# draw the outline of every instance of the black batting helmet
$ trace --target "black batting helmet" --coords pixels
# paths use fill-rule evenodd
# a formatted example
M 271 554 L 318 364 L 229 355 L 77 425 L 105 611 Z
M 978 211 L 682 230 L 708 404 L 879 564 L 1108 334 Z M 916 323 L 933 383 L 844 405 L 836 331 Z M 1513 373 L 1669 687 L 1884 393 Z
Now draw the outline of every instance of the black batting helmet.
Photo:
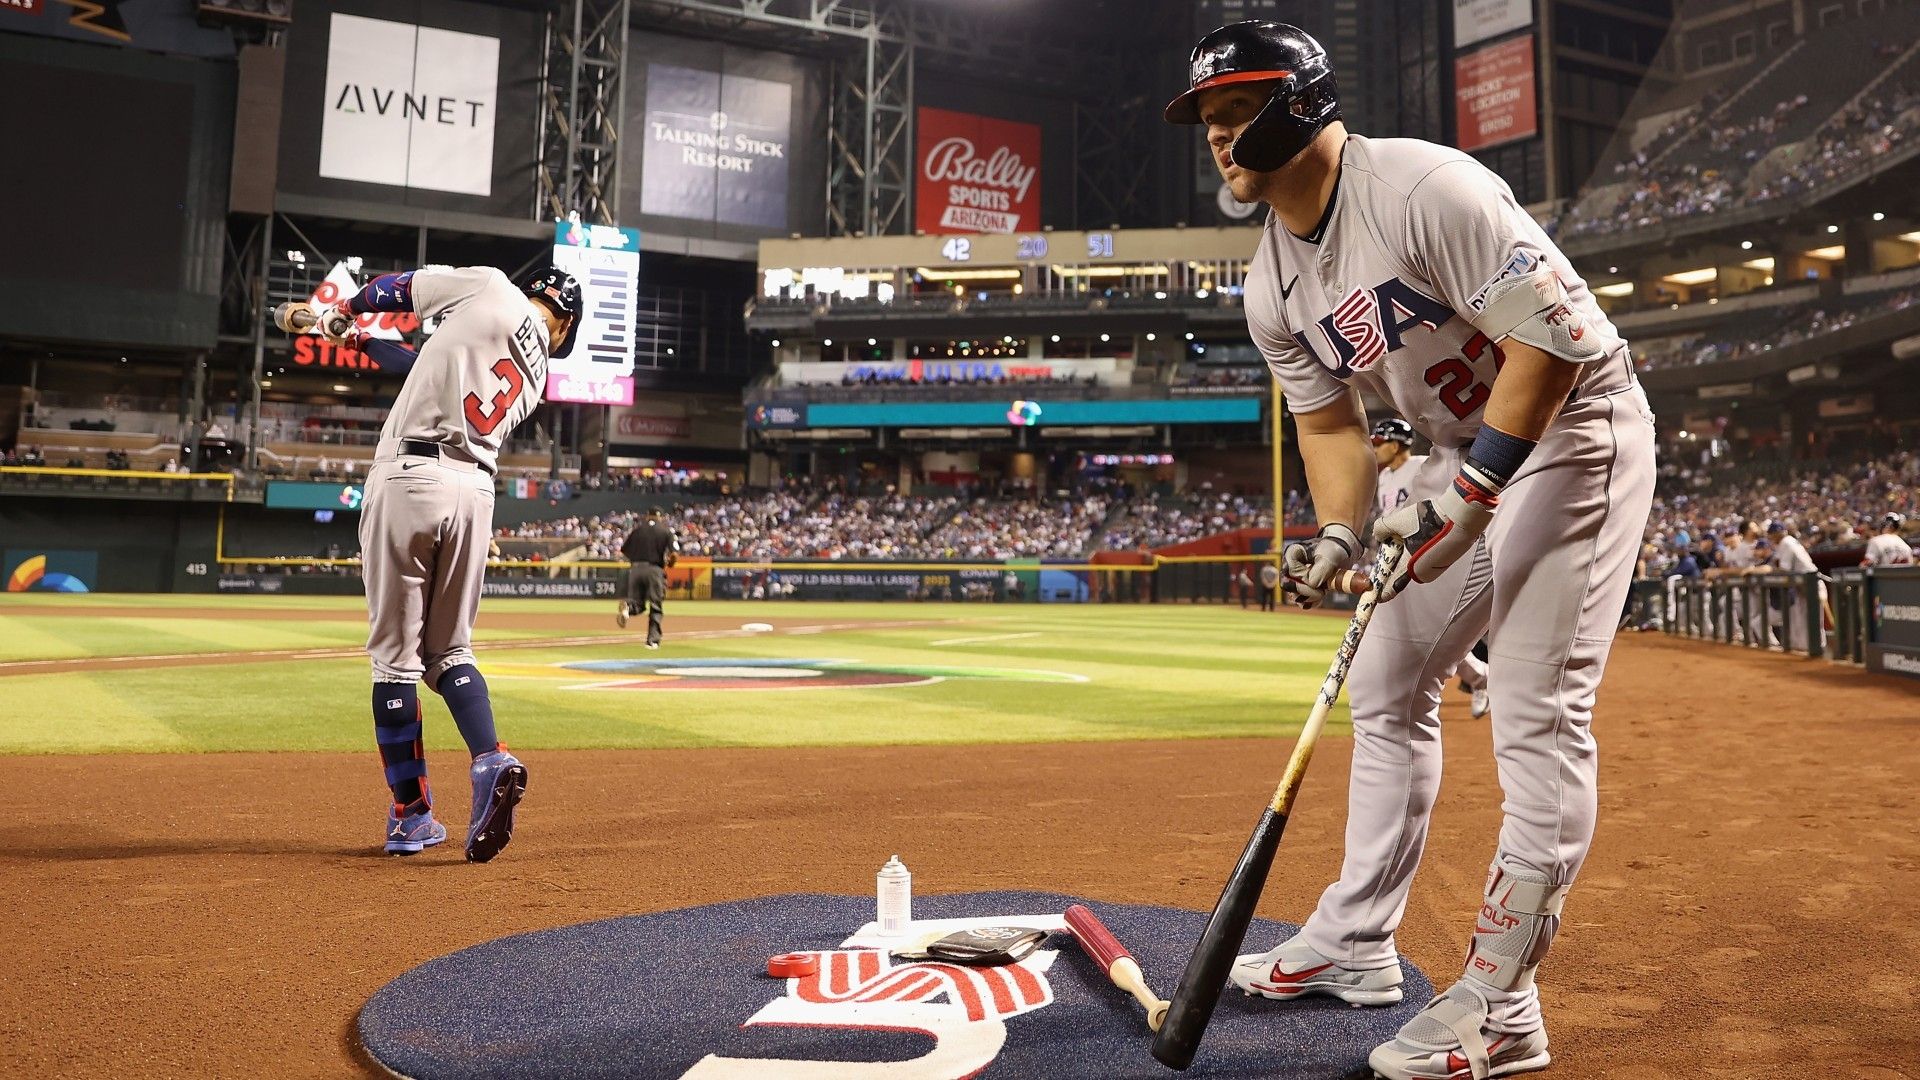
M 550 343 L 549 357 L 564 358 L 569 355 L 575 342 L 583 309 L 582 291 L 578 282 L 570 275 L 556 267 L 549 266 L 532 274 L 522 285 L 523 291 L 530 297 L 545 303 L 558 314 L 568 319 L 564 342 Z
M 1168 123 L 1201 124 L 1197 103 L 1200 90 L 1244 82 L 1273 81 L 1280 83 L 1264 107 L 1236 138 L 1231 153 L 1235 165 L 1258 173 L 1277 170 L 1298 155 L 1322 129 L 1340 116 L 1337 85 L 1324 49 L 1313 37 L 1291 25 L 1268 21 L 1245 21 L 1221 27 L 1204 36 L 1192 51 L 1189 62 L 1189 89 L 1167 105 L 1164 115 Z
M 1371 437 L 1376 444 L 1386 442 L 1396 442 L 1409 449 L 1414 445 L 1415 439 L 1414 432 L 1410 424 L 1405 420 L 1396 418 L 1385 418 L 1375 423 L 1371 430 Z

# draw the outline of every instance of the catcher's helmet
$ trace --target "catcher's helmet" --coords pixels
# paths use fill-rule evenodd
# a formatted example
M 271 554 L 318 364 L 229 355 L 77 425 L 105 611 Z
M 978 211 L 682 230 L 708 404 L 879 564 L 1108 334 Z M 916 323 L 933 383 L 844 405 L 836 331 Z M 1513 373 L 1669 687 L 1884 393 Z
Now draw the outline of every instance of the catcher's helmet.
M 1881 524 L 1882 530 L 1897 530 L 1904 526 L 1906 519 L 1903 514 L 1896 512 L 1888 512 L 1883 518 Z
M 1371 437 L 1374 443 L 1395 442 L 1410 449 L 1415 443 L 1414 431 L 1406 420 L 1395 418 L 1385 418 L 1375 423 L 1371 430 Z
M 545 303 L 557 314 L 569 319 L 564 341 L 550 344 L 549 357 L 564 358 L 569 355 L 577 337 L 583 306 L 582 291 L 577 281 L 569 274 L 553 266 L 549 266 L 532 274 L 522 285 L 523 291 L 530 297 Z
M 1168 123 L 1201 124 L 1197 101 L 1200 90 L 1237 83 L 1276 80 L 1279 84 L 1268 101 L 1236 139 L 1231 150 L 1233 163 L 1254 172 L 1275 171 L 1299 154 L 1327 124 L 1340 117 L 1337 85 L 1323 47 L 1312 37 L 1294 26 L 1271 21 L 1245 21 L 1221 27 L 1204 36 L 1191 52 L 1189 64 L 1190 88 L 1167 105 L 1164 115 Z

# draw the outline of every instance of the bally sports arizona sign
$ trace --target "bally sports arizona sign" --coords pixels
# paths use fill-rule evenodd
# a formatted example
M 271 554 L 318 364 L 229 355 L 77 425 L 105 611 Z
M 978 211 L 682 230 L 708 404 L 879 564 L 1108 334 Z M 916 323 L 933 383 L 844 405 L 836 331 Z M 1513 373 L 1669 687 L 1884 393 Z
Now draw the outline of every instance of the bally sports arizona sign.
M 916 228 L 927 233 L 1011 233 L 1039 228 L 1041 128 L 1036 125 L 924 107 L 917 111 L 917 139 Z

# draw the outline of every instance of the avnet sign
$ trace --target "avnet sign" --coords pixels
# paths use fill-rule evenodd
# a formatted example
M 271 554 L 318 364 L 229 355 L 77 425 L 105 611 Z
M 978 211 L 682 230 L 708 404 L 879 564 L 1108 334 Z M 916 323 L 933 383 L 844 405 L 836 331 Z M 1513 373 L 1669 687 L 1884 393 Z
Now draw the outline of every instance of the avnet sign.
M 324 177 L 483 196 L 491 194 L 499 60 L 498 38 L 336 13 L 331 16 L 319 172 Z

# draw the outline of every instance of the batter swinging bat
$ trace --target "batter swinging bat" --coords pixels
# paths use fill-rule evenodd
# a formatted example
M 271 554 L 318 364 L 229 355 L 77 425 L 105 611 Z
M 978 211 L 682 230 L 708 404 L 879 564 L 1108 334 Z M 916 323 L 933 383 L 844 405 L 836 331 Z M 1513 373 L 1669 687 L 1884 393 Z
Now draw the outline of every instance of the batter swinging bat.
M 1102 966 L 1113 983 L 1130 994 L 1146 1008 L 1149 1028 L 1155 1031 L 1159 1030 L 1170 1003 L 1159 998 L 1147 987 L 1141 969 L 1128 951 L 1088 907 L 1075 903 L 1065 910 L 1065 920 L 1081 944 Z
M 1378 593 L 1400 548 L 1397 542 L 1384 544 L 1366 580 L 1369 587 L 1360 599 L 1269 806 L 1264 810 L 1245 849 L 1233 869 L 1179 981 L 1167 1015 L 1152 1044 L 1152 1056 L 1173 1069 L 1184 1070 L 1191 1065 L 1257 905 L 1291 809 L 1326 718 L 1342 688 L 1351 662 L 1376 606 Z

